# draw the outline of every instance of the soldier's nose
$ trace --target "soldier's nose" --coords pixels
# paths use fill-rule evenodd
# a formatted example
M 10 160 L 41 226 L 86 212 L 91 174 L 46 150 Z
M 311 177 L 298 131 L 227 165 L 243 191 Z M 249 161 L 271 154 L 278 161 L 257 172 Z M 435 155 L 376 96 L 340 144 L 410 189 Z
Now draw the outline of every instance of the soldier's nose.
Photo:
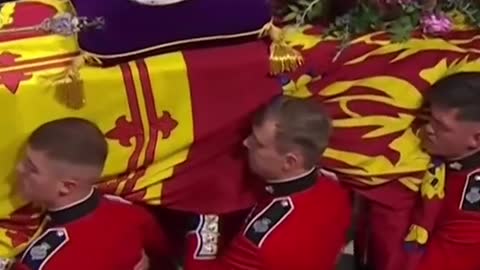
M 248 138 L 245 138 L 243 141 L 243 143 L 244 147 L 249 148 L 248 143 Z
M 22 163 L 18 163 L 20 164 L 17 164 L 15 169 L 17 174 L 20 174 L 24 172 L 24 168 Z
M 253 138 L 251 134 L 250 136 L 246 137 L 243 142 L 243 145 L 248 149 L 252 149 L 256 146 L 255 143 L 254 139 Z
M 425 124 L 427 125 L 424 125 L 423 129 L 426 134 L 429 135 L 433 135 L 434 133 L 434 131 L 431 125 L 429 124 Z

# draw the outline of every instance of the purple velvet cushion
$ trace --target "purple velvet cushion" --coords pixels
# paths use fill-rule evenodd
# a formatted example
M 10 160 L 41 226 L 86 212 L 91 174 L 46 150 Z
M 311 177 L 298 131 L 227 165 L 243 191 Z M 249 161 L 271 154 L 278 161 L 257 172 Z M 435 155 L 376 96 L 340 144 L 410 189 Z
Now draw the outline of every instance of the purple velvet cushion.
M 271 14 L 269 0 L 185 0 L 179 3 L 163 6 L 153 6 L 143 5 L 130 0 L 71 0 L 79 16 L 85 16 L 90 18 L 103 17 L 106 23 L 103 29 L 90 29 L 80 33 L 78 37 L 80 46 L 83 50 L 99 57 L 112 60 L 142 54 L 167 47 L 175 46 L 197 42 L 190 39 L 203 38 L 210 40 L 233 38 L 224 36 L 246 33 L 258 30 L 270 20 Z

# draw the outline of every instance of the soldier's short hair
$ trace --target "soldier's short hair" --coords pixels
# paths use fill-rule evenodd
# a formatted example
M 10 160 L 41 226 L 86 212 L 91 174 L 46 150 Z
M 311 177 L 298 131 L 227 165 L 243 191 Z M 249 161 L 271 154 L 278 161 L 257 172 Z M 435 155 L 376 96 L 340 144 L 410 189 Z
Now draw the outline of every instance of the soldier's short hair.
M 317 165 L 328 144 L 332 128 L 330 118 L 318 100 L 289 97 L 287 96 L 281 96 L 273 99 L 274 100 L 257 113 L 254 119 L 254 125 L 259 126 L 267 120 L 271 120 L 276 121 L 276 147 L 279 152 L 286 152 L 295 147 L 299 149 L 303 155 L 305 162 L 304 166 L 307 168 Z
M 71 117 L 51 121 L 44 124 L 33 131 L 28 140 L 28 146 L 35 150 L 45 151 L 48 157 L 54 160 L 67 162 L 73 164 L 103 168 L 107 157 L 108 149 L 108 145 L 104 136 L 100 129 L 93 123 L 84 119 Z
M 462 72 L 445 77 L 433 84 L 426 94 L 426 103 L 448 109 L 458 109 L 458 116 L 460 120 L 480 122 L 480 72 Z

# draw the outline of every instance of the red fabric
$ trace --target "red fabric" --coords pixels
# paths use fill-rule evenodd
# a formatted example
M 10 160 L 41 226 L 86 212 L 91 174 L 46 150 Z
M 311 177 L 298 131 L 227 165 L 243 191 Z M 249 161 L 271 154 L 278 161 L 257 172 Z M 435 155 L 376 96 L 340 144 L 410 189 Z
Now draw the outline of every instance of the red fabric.
M 478 258 L 478 251 L 480 248 L 480 244 L 466 245 L 462 246 L 451 242 L 434 239 L 428 246 L 420 264 L 415 270 L 476 270 L 480 269 L 480 261 Z
M 15 11 L 13 15 L 12 22 L 11 24 L 5 24 L 2 29 L 10 29 L 26 27 L 30 27 L 41 24 L 46 18 L 50 18 L 56 16 L 59 11 L 52 5 L 42 2 L 27 1 L 23 2 L 19 2 L 15 3 Z M 46 36 L 51 34 L 47 31 L 35 30 L 30 30 L 28 31 L 22 31 L 6 33 L 2 33 L 0 36 L 0 42 L 10 41 L 15 39 L 19 40 L 28 38 Z
M 467 195 L 472 188 L 478 188 L 478 183 L 477 176 L 480 176 L 480 169 L 466 170 L 459 171 L 447 170 L 446 181 L 446 194 L 443 202 L 444 204 L 437 225 L 429 243 L 426 248 L 426 252 L 417 270 L 475 270 L 480 269 L 480 261 L 478 258 L 478 250 L 480 250 L 480 211 L 476 203 L 472 203 L 473 208 L 469 209 L 465 209 L 465 204 L 468 199 Z
M 244 209 L 252 206 L 255 200 L 253 187 L 256 181 L 246 181 L 253 178 L 248 172 L 245 153 L 241 141 L 250 133 L 251 116 L 261 105 L 267 103 L 273 96 L 282 94 L 281 87 L 277 80 L 260 74 L 268 74 L 268 60 L 265 53 L 268 47 L 262 42 L 254 42 L 235 46 L 216 48 L 213 54 L 212 49 L 189 51 L 184 53 L 189 75 L 194 122 L 194 143 L 191 148 L 187 162 L 175 168 L 175 177 L 170 181 L 165 182 L 162 195 L 162 204 L 166 207 L 178 210 L 193 211 L 201 213 L 223 213 Z
M 471 185 L 478 185 L 478 180 L 476 176 L 480 176 L 480 167 L 479 169 L 459 171 L 448 170 L 446 177 L 446 194 L 444 200 L 444 205 L 433 238 L 441 238 L 459 245 L 474 245 L 480 243 L 480 209 L 468 210 L 462 209 L 462 203 L 465 203 L 467 199 L 466 195 L 471 187 Z
M 250 207 L 254 200 L 253 181 L 246 168 L 244 152 L 241 142 L 248 133 L 252 114 L 263 104 L 269 101 L 273 96 L 283 94 L 282 87 L 288 84 L 297 83 L 302 75 L 322 78 L 311 81 L 306 87 L 314 94 L 313 98 L 324 104 L 328 111 L 335 120 L 352 118 L 342 110 L 341 102 L 332 102 L 333 98 L 356 95 L 386 96 L 381 92 L 372 88 L 353 86 L 346 92 L 328 97 L 322 96 L 322 90 L 335 82 L 367 79 L 373 76 L 390 76 L 403 79 L 416 87 L 420 91 L 424 91 L 429 87 L 429 83 L 419 76 L 419 71 L 430 67 L 442 59 L 446 59 L 448 65 L 462 55 L 454 52 L 421 51 L 400 61 L 390 62 L 403 51 L 394 52 L 369 58 L 356 64 L 344 64 L 382 47 L 377 44 L 356 43 L 349 47 L 334 64 L 331 60 L 337 53 L 337 41 L 324 41 L 310 48 L 304 48 L 305 64 L 295 72 L 272 77 L 267 75 L 269 70 L 268 55 L 268 45 L 261 41 L 257 41 L 228 46 L 186 51 L 182 52 L 186 63 L 190 88 L 194 126 L 194 142 L 190 147 L 188 159 L 182 164 L 175 167 L 175 173 L 173 177 L 164 181 L 161 199 L 163 205 L 171 209 L 204 213 L 226 213 Z M 387 145 L 399 137 L 399 132 L 375 138 L 365 138 L 365 134 L 379 127 L 374 125 L 365 127 L 336 127 L 331 142 L 331 148 L 343 151 L 360 153 L 374 157 L 384 156 L 395 165 L 399 160 L 400 153 Z M 400 113 L 414 114 L 414 111 L 367 99 L 350 100 L 348 106 L 350 110 L 362 116 L 371 116 L 384 115 L 396 116 Z M 351 168 L 352 166 L 332 158 L 325 158 L 322 163 L 327 169 Z M 352 178 L 352 183 L 356 185 L 367 186 Z M 372 173 L 377 176 L 382 175 L 381 171 Z M 393 176 L 385 176 L 390 179 L 398 179 Z M 374 39 L 386 39 L 381 36 Z M 353 175 L 349 175 L 344 178 L 348 179 Z
M 165 263 L 164 259 L 169 252 L 165 235 L 154 219 L 141 207 L 118 201 L 102 198 L 97 208 L 91 213 L 81 218 L 68 223 L 60 227 L 53 227 L 48 230 L 28 247 L 20 263 L 13 268 L 17 270 L 36 270 L 40 269 L 45 270 L 132 270 L 142 257 L 143 249 L 149 257 L 153 269 L 166 269 L 161 267 Z M 30 260 L 31 264 L 27 265 L 23 263 Z M 59 238 L 62 233 L 65 238 Z M 34 256 L 39 256 L 35 260 Z
M 248 221 L 242 231 L 235 237 L 230 245 L 220 255 L 217 259 L 209 260 L 194 259 L 198 241 L 197 235 L 193 234 L 188 235 L 187 257 L 185 266 L 186 270 L 253 270 L 260 269 L 269 270 L 316 269 L 331 270 L 335 269 L 337 258 L 346 240 L 346 233 L 350 224 L 351 213 L 349 193 L 337 183 L 323 176 L 318 178 L 318 184 L 307 190 L 290 195 L 292 211 L 269 231 L 261 241 L 255 243 L 249 236 L 249 228 L 255 227 L 256 221 L 277 202 L 285 203 L 288 197 L 267 198 L 258 204 L 251 216 L 252 220 Z
M 414 213 L 411 224 L 420 226 L 427 231 L 429 236 L 430 236 L 434 233 L 434 229 L 440 213 L 441 213 L 443 204 L 443 200 L 437 198 L 431 199 L 424 197 L 419 200 L 419 202 L 414 209 Z M 405 264 L 403 270 L 409 270 L 416 269 L 422 257 L 424 251 L 427 246 L 414 243 L 406 242 L 404 247 L 408 249 L 407 257 L 405 259 Z
M 418 227 L 424 230 L 428 233 L 427 244 L 429 239 L 433 234 L 439 217 L 442 211 L 444 200 L 436 196 L 429 199 L 427 195 L 417 194 L 417 203 L 414 209 L 411 225 Z M 408 239 L 408 236 L 405 244 L 409 251 L 405 260 L 405 265 L 404 270 L 411 270 L 416 268 L 422 257 L 426 243 L 418 243 L 417 239 Z M 438 166 L 434 166 L 428 170 L 432 175 L 436 175 L 435 172 Z M 441 164 L 436 162 L 434 163 Z
M 404 264 L 407 254 L 404 245 L 404 239 L 410 225 L 417 198 L 417 193 L 409 190 L 399 182 L 392 182 L 370 189 L 356 189 L 361 194 L 360 201 L 361 205 L 360 214 L 360 227 L 358 231 L 358 237 L 361 241 L 357 256 L 363 257 L 372 269 L 393 270 L 404 270 Z
M 305 57 L 305 65 L 294 73 L 281 75 L 276 78 L 268 77 L 268 46 L 262 42 L 258 41 L 231 46 L 196 50 L 183 52 L 187 67 L 191 91 L 192 113 L 194 120 L 194 141 L 186 161 L 175 168 L 175 176 L 164 181 L 161 199 L 163 205 L 171 209 L 205 213 L 226 213 L 250 207 L 255 200 L 254 187 L 255 183 L 248 174 L 241 142 L 248 132 L 252 113 L 272 97 L 282 93 L 282 86 L 288 83 L 296 83 L 301 75 L 322 76 L 308 84 L 308 88 L 320 102 L 331 101 L 324 105 L 335 120 L 349 118 L 341 108 L 341 104 L 331 100 L 338 97 L 365 94 L 377 96 L 386 95 L 374 88 L 354 86 L 344 93 L 340 93 L 329 97 L 322 96 L 322 90 L 335 82 L 342 81 L 364 80 L 376 76 L 390 76 L 400 78 L 412 84 L 420 91 L 428 89 L 429 83 L 419 75 L 419 71 L 432 67 L 444 59 L 447 67 L 466 56 L 464 52 L 431 49 L 424 51 L 415 51 L 415 54 L 399 61 L 390 61 L 412 49 L 403 49 L 369 57 L 355 64 L 344 64 L 382 47 L 378 44 L 356 43 L 348 47 L 336 62 L 331 61 L 336 54 L 338 43 L 331 41 L 324 41 L 310 48 L 305 47 L 302 53 Z M 389 147 L 389 143 L 398 138 L 399 133 L 390 134 L 377 138 L 366 138 L 362 136 L 378 126 L 364 127 L 345 127 L 336 127 L 330 145 L 334 149 L 350 152 L 356 152 L 374 157 L 383 155 L 394 164 L 398 163 L 399 152 Z M 349 100 L 348 109 L 361 116 L 378 115 L 398 115 L 399 112 L 412 114 L 417 112 L 396 107 L 373 100 Z M 458 46 L 466 48 L 476 47 L 480 41 L 472 38 L 473 32 L 466 31 L 453 33 L 446 39 L 471 40 Z M 353 167 L 332 158 L 324 158 L 323 166 L 330 169 L 347 168 Z M 355 175 L 343 175 L 344 179 L 350 179 L 352 184 L 369 188 L 373 187 L 359 182 Z M 376 202 L 383 201 L 384 196 L 379 193 L 372 193 L 371 200 Z M 31 227 L 23 226 L 22 231 L 16 234 L 20 236 Z M 473 61 L 478 55 L 471 53 L 469 60 Z M 372 39 L 385 39 L 385 36 L 376 36 Z M 385 177 L 395 181 L 396 177 L 390 175 Z M 382 176 L 382 171 L 373 173 L 377 176 Z
M 193 213 L 179 211 L 177 210 L 168 209 L 155 206 L 156 207 L 150 207 L 157 217 L 158 221 L 161 225 L 169 241 L 169 248 L 172 253 L 172 257 L 183 259 L 185 252 L 185 236 L 191 227 L 191 221 Z M 229 243 L 241 228 L 246 217 L 250 213 L 251 208 L 220 215 L 221 224 L 220 231 L 223 243 Z M 168 270 L 163 268 L 160 270 Z

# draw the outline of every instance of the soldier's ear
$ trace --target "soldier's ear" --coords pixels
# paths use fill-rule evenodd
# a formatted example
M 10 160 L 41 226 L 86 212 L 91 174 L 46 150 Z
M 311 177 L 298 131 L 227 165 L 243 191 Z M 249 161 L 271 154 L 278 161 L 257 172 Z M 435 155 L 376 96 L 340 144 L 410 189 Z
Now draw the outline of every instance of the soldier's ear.
M 65 178 L 58 182 L 59 185 L 58 190 L 60 196 L 64 196 L 70 194 L 74 188 L 78 185 L 78 181 L 76 179 L 70 178 Z
M 285 164 L 284 162 L 285 168 L 286 170 L 290 170 L 295 167 L 296 167 L 299 161 L 298 158 L 297 154 L 294 152 L 289 152 L 285 154 Z
M 303 153 L 298 149 L 295 148 L 293 149 L 285 155 L 286 161 L 285 163 L 289 170 L 294 169 L 302 168 L 305 161 L 304 160 Z
M 479 123 L 478 128 L 476 128 L 474 133 L 471 139 L 470 146 L 471 148 L 476 149 L 480 149 L 480 125 Z

